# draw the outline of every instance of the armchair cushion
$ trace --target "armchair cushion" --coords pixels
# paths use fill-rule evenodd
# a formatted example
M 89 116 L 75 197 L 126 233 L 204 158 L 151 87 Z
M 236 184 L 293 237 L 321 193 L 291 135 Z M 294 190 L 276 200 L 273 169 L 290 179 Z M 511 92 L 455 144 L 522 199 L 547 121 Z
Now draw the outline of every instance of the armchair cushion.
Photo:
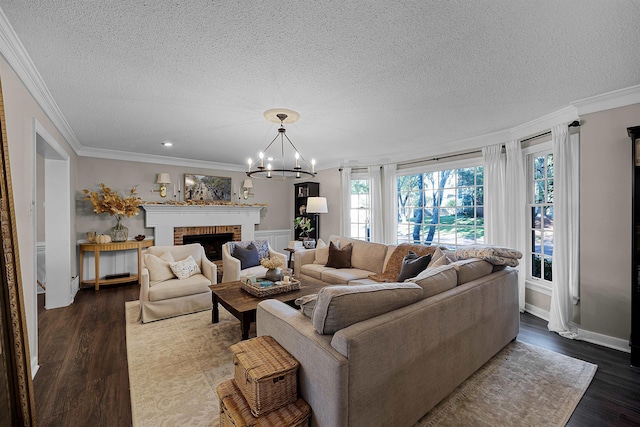
M 231 255 L 241 261 L 241 270 L 260 265 L 260 259 L 259 253 L 256 247 L 253 243 L 249 243 L 249 244 L 246 248 L 241 246 L 236 246 Z
M 211 290 L 207 287 L 211 284 L 211 281 L 201 274 L 197 274 L 185 279 L 171 279 L 157 284 L 149 290 L 149 301 L 158 301 L 165 300 L 202 293 L 206 293 Z
M 175 262 L 175 261 L 171 253 L 168 251 L 159 256 L 147 253 L 144 256 L 145 267 L 149 270 L 149 285 L 153 286 L 158 283 L 168 280 L 173 279 L 175 276 L 169 264 Z
M 253 245 L 258 251 L 259 259 L 261 259 L 269 256 L 269 245 L 267 240 L 253 240 L 251 241 L 235 241 L 229 242 L 229 247 L 231 255 L 235 256 L 235 251 L 238 247 L 247 249 L 249 245 Z
M 190 255 L 185 259 L 180 261 L 174 262 L 169 263 L 170 268 L 173 273 L 179 279 L 186 279 L 196 274 L 202 273 L 199 267 L 192 256 Z

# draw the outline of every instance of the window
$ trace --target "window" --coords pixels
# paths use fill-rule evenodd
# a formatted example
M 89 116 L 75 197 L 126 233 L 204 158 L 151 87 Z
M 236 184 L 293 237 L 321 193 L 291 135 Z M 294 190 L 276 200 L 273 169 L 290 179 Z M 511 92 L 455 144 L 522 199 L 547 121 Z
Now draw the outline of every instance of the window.
M 453 247 L 484 242 L 483 192 L 483 166 L 473 166 L 408 175 L 397 176 L 398 204 L 397 243 L 405 242 L 443 245 Z
M 553 246 L 554 239 L 553 230 L 554 164 L 552 151 L 545 151 L 532 154 L 528 156 L 528 197 L 530 217 L 529 222 L 529 243 L 531 262 L 530 278 L 552 282 Z
M 351 179 L 351 186 L 350 209 L 350 237 L 366 241 L 370 241 L 370 188 L 368 179 Z

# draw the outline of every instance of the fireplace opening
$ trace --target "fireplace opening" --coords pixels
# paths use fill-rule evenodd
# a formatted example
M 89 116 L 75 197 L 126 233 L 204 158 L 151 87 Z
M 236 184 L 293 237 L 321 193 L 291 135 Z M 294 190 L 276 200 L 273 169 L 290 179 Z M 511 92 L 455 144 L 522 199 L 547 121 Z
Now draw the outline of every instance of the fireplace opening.
M 210 261 L 220 261 L 222 258 L 222 245 L 225 243 L 233 240 L 234 233 L 217 233 L 215 234 L 207 234 L 189 235 L 183 236 L 183 244 L 198 243 L 204 247 L 205 254 Z

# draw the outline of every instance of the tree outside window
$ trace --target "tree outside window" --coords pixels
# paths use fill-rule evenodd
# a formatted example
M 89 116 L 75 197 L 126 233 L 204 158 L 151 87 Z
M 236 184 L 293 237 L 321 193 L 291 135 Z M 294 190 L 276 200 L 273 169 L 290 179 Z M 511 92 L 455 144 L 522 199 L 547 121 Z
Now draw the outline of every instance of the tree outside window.
M 484 242 L 483 192 L 483 166 L 466 167 L 397 177 L 398 209 L 398 243 L 406 242 L 443 245 L 454 247 Z

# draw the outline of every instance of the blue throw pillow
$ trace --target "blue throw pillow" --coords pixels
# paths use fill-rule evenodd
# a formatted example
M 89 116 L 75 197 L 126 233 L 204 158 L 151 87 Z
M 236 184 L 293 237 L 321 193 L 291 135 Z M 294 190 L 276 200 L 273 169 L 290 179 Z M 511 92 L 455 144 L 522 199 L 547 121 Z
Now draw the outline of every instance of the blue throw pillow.
M 235 246 L 232 256 L 240 260 L 241 264 L 241 270 L 260 265 L 260 259 L 258 251 L 256 247 L 251 243 L 245 248 L 239 246 Z

